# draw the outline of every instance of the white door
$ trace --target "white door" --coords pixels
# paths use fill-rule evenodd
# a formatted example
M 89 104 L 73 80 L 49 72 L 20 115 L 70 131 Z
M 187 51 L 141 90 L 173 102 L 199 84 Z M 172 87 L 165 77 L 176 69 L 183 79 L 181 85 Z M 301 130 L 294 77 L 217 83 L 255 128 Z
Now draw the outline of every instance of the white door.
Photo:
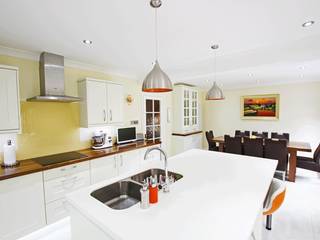
M 108 82 L 107 86 L 108 92 L 107 96 L 108 98 L 108 122 L 111 123 L 122 123 L 123 121 L 124 94 L 124 90 L 122 85 L 116 84 L 109 84 Z
M 132 171 L 140 167 L 141 157 L 140 151 L 138 150 L 134 150 L 136 151 L 132 151 L 118 155 L 119 175 Z
M 102 125 L 106 123 L 107 123 L 107 84 L 103 82 L 91 80 L 87 82 L 87 97 L 88 125 Z
M 93 160 L 92 159 L 90 163 L 91 165 L 91 182 L 92 184 L 108 179 L 112 178 L 118 175 L 117 163 L 116 160 L 115 156 L 111 156 L 107 157 L 104 157 Z
M 0 66 L 0 110 L 1 114 L 0 121 L 0 131 L 15 131 L 19 130 L 20 126 L 19 111 L 19 98 L 18 91 L 19 93 L 18 87 L 17 70 L 1 68 Z
M 45 213 L 45 209 L 43 189 L 43 183 L 42 172 L 19 177 L 18 177 L 7 180 L 0 181 L 0 240 L 13 240 L 23 236 L 40 228 L 46 224 Z

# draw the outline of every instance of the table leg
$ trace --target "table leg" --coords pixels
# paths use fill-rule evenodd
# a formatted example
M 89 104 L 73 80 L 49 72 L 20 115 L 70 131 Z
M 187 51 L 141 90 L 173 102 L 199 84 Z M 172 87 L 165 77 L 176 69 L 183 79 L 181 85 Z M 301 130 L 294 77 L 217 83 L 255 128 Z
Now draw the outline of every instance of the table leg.
M 292 182 L 295 182 L 296 174 L 297 157 L 297 151 L 293 150 L 292 150 L 288 153 L 290 153 L 289 164 L 289 175 L 288 180 Z
M 223 143 L 219 143 L 219 152 L 223 152 L 224 150 L 224 144 Z

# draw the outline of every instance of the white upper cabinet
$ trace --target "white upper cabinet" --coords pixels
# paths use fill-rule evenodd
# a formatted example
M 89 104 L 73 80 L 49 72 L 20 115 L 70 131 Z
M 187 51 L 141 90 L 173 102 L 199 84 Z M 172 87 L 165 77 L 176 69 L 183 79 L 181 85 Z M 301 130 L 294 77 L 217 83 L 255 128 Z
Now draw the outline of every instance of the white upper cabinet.
M 88 79 L 83 80 L 78 83 L 79 97 L 83 98 L 80 104 L 80 123 L 81 127 L 87 127 L 102 126 L 110 124 L 119 124 L 123 123 L 123 117 L 124 93 L 123 86 L 119 84 L 112 83 L 102 80 L 91 79 L 87 78 Z
M 0 110 L 1 114 L 0 123 L 0 133 L 11 132 L 20 132 L 20 111 L 19 90 L 18 69 L 14 67 L 0 65 Z
M 174 126 L 173 133 L 186 133 L 200 130 L 199 99 L 199 91 L 192 87 L 182 85 L 174 86 L 174 111 L 173 109 L 174 117 Z
M 123 121 L 123 108 L 124 94 L 124 90 L 122 85 L 116 84 L 107 84 L 107 97 L 108 107 L 109 113 L 108 111 L 109 120 L 108 118 L 109 123 L 122 123 Z

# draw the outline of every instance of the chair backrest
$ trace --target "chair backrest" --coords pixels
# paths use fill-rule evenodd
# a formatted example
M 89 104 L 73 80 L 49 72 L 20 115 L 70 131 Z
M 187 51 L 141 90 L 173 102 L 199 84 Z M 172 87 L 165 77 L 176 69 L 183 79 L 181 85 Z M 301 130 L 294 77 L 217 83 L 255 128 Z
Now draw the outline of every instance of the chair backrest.
M 243 151 L 244 155 L 259 157 L 263 157 L 263 149 L 264 151 L 263 142 L 263 138 L 259 138 L 253 139 L 246 137 L 244 138 L 243 147 Z
M 264 153 L 264 157 L 267 158 L 278 160 L 277 170 L 284 171 L 288 170 L 287 169 L 288 152 L 287 145 L 287 140 L 279 140 L 265 139 Z
M 286 189 L 285 181 L 282 181 L 278 179 L 274 178 L 272 181 L 266 200 L 263 213 L 265 215 L 269 215 L 273 214 L 276 210 L 278 210 L 284 201 L 285 197 Z
M 213 136 L 213 131 L 206 131 L 205 135 L 206 133 L 206 138 L 208 142 L 208 144 L 209 146 L 214 145 L 216 144 L 213 142 L 214 134 Z
M 242 138 L 240 137 L 231 137 L 228 135 L 226 135 L 224 136 L 225 140 L 225 152 L 230 153 L 238 154 L 242 154 Z
M 271 134 L 271 138 L 277 139 L 281 139 L 289 141 L 290 135 L 289 133 L 277 134 L 279 133 L 273 132 Z
M 250 135 L 250 131 L 246 131 L 242 132 L 240 130 L 236 130 L 235 132 L 235 136 L 238 137 L 247 137 L 245 136 L 249 137 Z
M 314 153 L 314 161 L 319 164 L 320 164 L 320 143 Z
M 265 132 L 259 133 L 256 131 L 252 131 L 252 135 L 258 137 L 264 138 L 268 138 L 268 132 Z

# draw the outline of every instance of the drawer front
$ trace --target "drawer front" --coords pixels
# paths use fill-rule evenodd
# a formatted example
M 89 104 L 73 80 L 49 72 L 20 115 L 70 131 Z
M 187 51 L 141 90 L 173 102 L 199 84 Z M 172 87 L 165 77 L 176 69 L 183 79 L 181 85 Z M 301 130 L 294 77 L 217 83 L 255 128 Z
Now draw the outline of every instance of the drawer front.
M 47 223 L 48 225 L 68 216 L 69 216 L 69 214 L 67 206 L 68 203 L 66 199 L 64 197 L 63 199 L 57 200 L 50 203 L 46 205 Z
M 90 175 L 89 170 L 68 176 L 63 177 L 54 179 L 49 181 L 44 182 L 46 204 L 47 203 L 63 198 L 66 194 L 71 192 L 82 187 L 89 186 L 90 184 Z
M 87 161 L 85 162 L 79 163 L 65 166 L 49 170 L 45 171 L 44 172 L 44 181 L 46 181 L 57 178 L 64 177 L 84 171 L 89 170 L 89 161 Z

